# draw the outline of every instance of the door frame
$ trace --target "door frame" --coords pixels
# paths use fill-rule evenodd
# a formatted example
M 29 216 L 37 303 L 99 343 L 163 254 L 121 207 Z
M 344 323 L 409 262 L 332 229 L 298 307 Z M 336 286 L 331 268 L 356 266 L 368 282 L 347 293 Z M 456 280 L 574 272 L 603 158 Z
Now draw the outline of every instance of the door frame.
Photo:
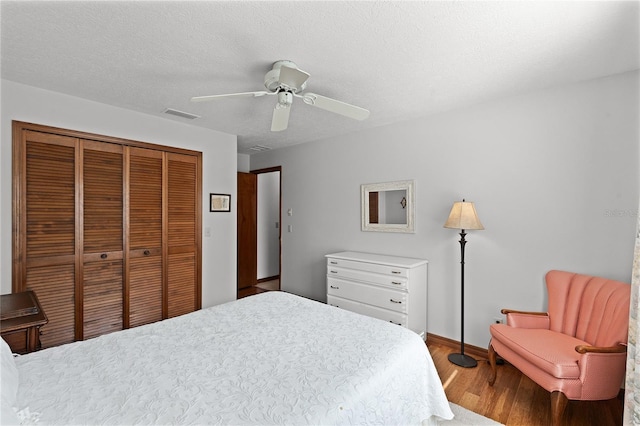
M 275 172 L 279 172 L 278 203 L 278 220 L 279 224 L 278 231 L 278 270 L 279 282 L 278 289 L 281 289 L 282 277 L 282 166 L 273 166 L 275 167 L 264 168 L 260 169 L 250 170 L 250 173 L 258 175 L 268 173 Z M 257 196 L 257 187 L 256 185 L 256 198 Z M 256 260 L 257 258 L 257 252 L 256 254 Z

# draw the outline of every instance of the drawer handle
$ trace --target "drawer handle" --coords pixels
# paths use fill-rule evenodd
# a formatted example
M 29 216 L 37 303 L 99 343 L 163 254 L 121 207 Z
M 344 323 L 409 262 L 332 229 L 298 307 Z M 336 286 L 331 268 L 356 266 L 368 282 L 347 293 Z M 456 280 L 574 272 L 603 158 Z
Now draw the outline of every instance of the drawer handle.
M 330 261 L 330 264 L 335 265 L 339 264 L 338 263 L 337 261 Z
M 391 271 L 392 274 L 400 274 L 403 272 L 397 271 Z
M 338 272 L 339 271 L 331 270 L 329 271 L 332 273 L 337 274 Z
M 400 282 L 392 281 L 391 283 L 395 285 L 402 285 L 402 282 Z
M 340 289 L 338 288 L 340 287 L 336 286 L 331 285 L 330 288 L 335 289 Z
M 101 259 L 105 259 L 107 258 L 107 254 L 105 253 L 101 254 L 100 257 Z
M 150 254 L 150 250 L 145 250 L 144 253 L 145 256 L 149 256 Z
M 403 302 L 401 301 L 397 301 L 393 299 L 390 299 L 390 302 L 398 304 L 400 304 Z
M 401 323 L 395 322 L 391 320 L 389 322 L 394 324 L 397 325 L 403 325 Z

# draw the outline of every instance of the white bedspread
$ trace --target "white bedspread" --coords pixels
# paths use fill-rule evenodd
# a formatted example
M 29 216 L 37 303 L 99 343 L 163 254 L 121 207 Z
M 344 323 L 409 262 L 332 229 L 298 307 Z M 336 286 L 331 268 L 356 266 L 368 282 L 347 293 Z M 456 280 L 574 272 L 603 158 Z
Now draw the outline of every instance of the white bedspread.
M 267 292 L 172 319 L 18 357 L 16 361 L 20 375 L 17 408 L 39 413 L 39 424 L 390 424 L 418 424 L 434 415 L 448 419 L 453 417 L 438 376 L 426 346 L 416 334 L 405 328 L 282 292 Z

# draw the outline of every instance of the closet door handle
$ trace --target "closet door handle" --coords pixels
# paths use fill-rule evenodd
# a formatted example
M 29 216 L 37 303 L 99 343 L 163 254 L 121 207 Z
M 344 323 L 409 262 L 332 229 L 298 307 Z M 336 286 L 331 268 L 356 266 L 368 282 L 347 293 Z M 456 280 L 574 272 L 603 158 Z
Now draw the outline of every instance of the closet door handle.
M 390 302 L 398 304 L 400 304 L 403 302 L 401 301 L 397 301 L 393 299 L 390 299 Z
M 102 259 L 106 259 L 108 257 L 106 253 L 104 253 L 100 255 L 101 260 Z
M 150 251 L 148 250 L 146 250 L 143 252 L 145 256 L 149 256 L 150 255 Z

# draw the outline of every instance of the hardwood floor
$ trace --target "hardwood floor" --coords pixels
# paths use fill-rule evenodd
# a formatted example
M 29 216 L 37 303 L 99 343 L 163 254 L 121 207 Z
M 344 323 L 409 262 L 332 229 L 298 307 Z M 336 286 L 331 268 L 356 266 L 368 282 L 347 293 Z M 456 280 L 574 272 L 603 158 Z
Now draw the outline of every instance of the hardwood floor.
M 255 286 L 252 286 L 238 291 L 237 298 L 239 299 L 248 296 L 257 294 L 268 291 L 274 291 L 279 290 L 279 279 L 272 280 L 259 283 Z
M 469 352 L 465 348 L 465 352 L 478 360 L 478 366 L 474 368 L 459 367 L 449 362 L 447 356 L 451 353 L 458 353 L 461 349 L 438 343 L 428 342 L 428 346 L 444 387 L 448 400 L 477 413 L 509 426 L 516 425 L 546 426 L 551 424 L 550 397 L 549 393 L 509 364 L 499 365 L 495 384 L 492 388 L 487 382 L 490 370 L 487 360 Z M 598 425 L 599 426 L 622 425 L 623 396 L 607 401 L 569 401 L 563 416 L 563 424 L 567 426 Z
M 280 286 L 279 279 L 274 279 L 266 281 L 260 282 L 255 286 L 263 290 L 274 291 L 279 290 Z
M 237 297 L 238 299 L 252 295 L 268 291 L 270 290 L 266 290 L 256 287 L 257 286 L 254 286 L 239 290 L 238 289 Z

